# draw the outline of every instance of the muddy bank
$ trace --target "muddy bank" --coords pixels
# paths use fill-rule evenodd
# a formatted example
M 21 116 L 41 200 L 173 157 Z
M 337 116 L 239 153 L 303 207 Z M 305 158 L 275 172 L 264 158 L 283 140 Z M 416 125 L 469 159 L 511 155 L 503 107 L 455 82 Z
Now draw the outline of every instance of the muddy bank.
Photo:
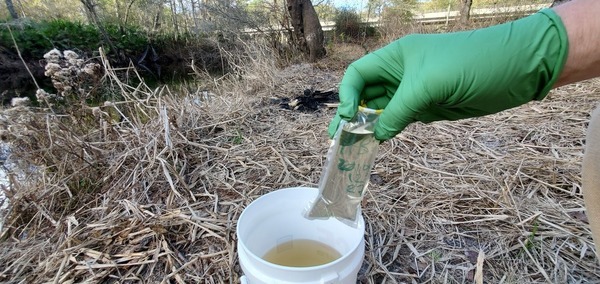
M 219 46 L 223 47 L 223 42 L 213 41 L 208 39 L 178 43 L 172 42 L 165 44 L 150 44 L 139 50 L 120 50 L 116 52 L 111 52 L 104 49 L 112 67 L 117 68 L 134 68 L 142 77 L 146 84 L 153 86 L 175 82 L 191 78 L 194 73 L 194 69 L 213 74 L 223 74 L 229 70 L 229 64 L 228 59 L 223 57 Z M 44 53 L 50 50 L 32 52 L 27 50 L 21 50 L 22 60 L 14 47 L 0 42 L 0 99 L 4 105 L 10 102 L 12 97 L 29 97 L 33 100 L 38 86 L 51 93 L 54 91 L 51 81 L 44 75 L 46 62 L 43 57 Z M 57 48 L 61 50 L 74 50 L 82 59 L 101 63 L 98 50 L 99 46 L 85 50 L 74 48 Z M 120 72 L 127 76 L 126 81 L 137 80 L 137 76 L 131 70 Z M 225 46 L 235 49 L 235 44 L 227 43 Z
M 21 60 L 16 52 L 12 52 L 3 46 L 0 46 L 0 99 L 3 104 L 9 104 L 12 97 L 29 97 L 33 100 L 38 86 L 43 89 L 49 92 L 54 92 L 50 79 L 44 75 L 45 60 L 42 58 L 29 58 Z M 188 79 L 193 73 L 191 63 L 194 58 L 190 58 L 183 56 L 184 52 L 178 53 L 159 55 L 155 53 L 154 57 L 149 56 L 145 58 L 141 55 L 128 57 L 124 60 L 119 60 L 113 59 L 112 66 L 119 68 L 134 67 L 143 78 L 146 83 L 150 85 L 155 85 Z M 208 51 L 197 51 L 199 57 L 194 60 L 197 70 L 211 70 L 209 72 L 222 73 L 224 69 L 218 55 Z M 93 57 L 87 60 L 100 62 L 99 57 Z
M 39 62 L 34 60 L 30 60 L 26 62 L 21 61 L 16 53 L 11 52 L 4 47 L 0 45 L 0 99 L 4 105 L 10 102 L 11 97 L 20 97 L 31 96 L 35 94 L 36 87 L 35 82 L 37 82 L 42 86 L 51 86 L 49 79 L 44 76 L 44 66 Z M 30 74 L 27 69 L 32 73 Z

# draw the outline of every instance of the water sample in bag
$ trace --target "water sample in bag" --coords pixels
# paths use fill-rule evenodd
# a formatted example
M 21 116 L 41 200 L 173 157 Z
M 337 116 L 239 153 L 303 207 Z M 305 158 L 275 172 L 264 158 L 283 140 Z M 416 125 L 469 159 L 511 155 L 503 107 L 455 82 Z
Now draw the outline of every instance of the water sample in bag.
M 360 213 L 360 206 L 370 178 L 370 173 L 375 160 L 380 142 L 374 137 L 374 126 L 382 111 L 360 107 L 354 118 L 348 122 L 342 121 L 329 149 L 324 169 L 319 184 L 319 194 L 316 200 L 310 204 L 305 216 L 309 218 L 324 218 L 335 217 L 346 223 L 354 226 Z

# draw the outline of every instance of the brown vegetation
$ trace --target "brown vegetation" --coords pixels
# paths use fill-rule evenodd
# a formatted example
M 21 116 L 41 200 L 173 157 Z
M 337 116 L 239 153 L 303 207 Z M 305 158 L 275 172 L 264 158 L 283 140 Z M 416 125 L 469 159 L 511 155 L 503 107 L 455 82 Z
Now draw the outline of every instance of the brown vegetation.
M 337 86 L 345 66 L 320 62 L 278 68 L 273 56 L 259 44 L 246 45 L 248 52 L 228 54 L 233 74 L 217 78 L 208 77 L 198 70 L 196 83 L 153 89 L 143 84 L 129 85 L 120 80 L 117 71 L 104 62 L 106 85 L 126 98 L 122 101 L 108 101 L 98 107 L 83 107 L 79 113 L 54 113 L 47 108 L 15 107 L 0 112 L 1 136 L 13 146 L 10 186 L 3 188 L 12 202 L 0 240 L 0 281 L 10 283 L 236 283 L 241 273 L 236 254 L 235 222 L 246 205 L 261 195 L 280 188 L 317 185 L 328 145 L 326 127 L 335 110 L 327 108 L 311 113 L 283 109 L 271 103 L 271 97 L 298 97 L 306 89 L 328 90 Z M 590 112 L 600 98 L 600 80 L 593 80 L 556 89 L 545 100 L 486 117 L 452 122 L 410 125 L 401 135 L 381 145 L 364 203 L 366 255 L 358 280 L 363 283 L 583 283 L 598 280 L 600 271 L 582 202 L 580 170 L 585 130 Z M 363 55 L 365 50 L 346 44 L 343 49 L 330 48 L 328 60 L 340 59 L 350 61 Z

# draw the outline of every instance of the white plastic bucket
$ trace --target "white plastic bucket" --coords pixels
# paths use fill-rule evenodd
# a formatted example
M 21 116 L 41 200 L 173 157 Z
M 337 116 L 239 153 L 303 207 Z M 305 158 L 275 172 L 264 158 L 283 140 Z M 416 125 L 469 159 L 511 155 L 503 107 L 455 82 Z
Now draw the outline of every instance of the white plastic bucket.
M 364 219 L 360 215 L 357 228 L 351 227 L 334 218 L 323 220 L 311 220 L 304 218 L 303 213 L 309 202 L 314 201 L 319 191 L 314 188 L 298 187 L 278 190 L 262 196 L 251 203 L 242 213 L 238 221 L 236 231 L 238 239 L 237 245 L 240 265 L 245 275 L 240 279 L 242 284 L 281 283 L 356 283 L 358 272 L 362 264 L 364 253 Z M 281 243 L 297 239 L 307 239 L 317 241 L 330 246 L 340 253 L 341 257 L 324 265 L 305 267 L 291 267 L 273 264 L 261 258 L 266 252 Z

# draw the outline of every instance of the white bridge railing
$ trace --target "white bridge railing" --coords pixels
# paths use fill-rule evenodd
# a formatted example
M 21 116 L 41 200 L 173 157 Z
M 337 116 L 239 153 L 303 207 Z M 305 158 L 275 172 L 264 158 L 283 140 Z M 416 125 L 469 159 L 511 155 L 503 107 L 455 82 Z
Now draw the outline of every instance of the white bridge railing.
M 471 9 L 470 18 L 475 20 L 480 19 L 486 19 L 499 17 L 516 16 L 528 15 L 550 6 L 550 4 L 533 4 L 529 5 L 525 5 L 506 7 L 499 7 L 485 8 Z M 413 19 L 418 22 L 427 24 L 428 23 L 442 23 L 456 20 L 461 17 L 459 11 L 447 11 L 445 12 L 438 12 L 416 15 Z
M 504 17 L 516 17 L 528 15 L 550 6 L 551 2 L 546 3 L 548 4 L 536 4 L 501 7 L 481 8 L 471 9 L 470 16 L 470 20 L 475 21 Z M 449 11 L 439 12 L 423 13 L 414 15 L 413 19 L 415 22 L 427 25 L 446 25 L 459 19 L 460 17 L 460 11 L 448 10 Z M 371 18 L 364 21 L 360 24 L 370 26 L 377 26 L 381 25 L 381 18 Z M 331 21 L 321 21 L 321 24 L 323 31 L 331 31 L 335 29 L 335 22 Z M 283 29 L 264 28 L 260 30 L 263 32 L 281 32 Z M 252 29 L 248 29 L 244 32 L 251 34 L 259 33 L 259 31 Z
M 490 19 L 501 17 L 518 16 L 528 15 L 536 12 L 544 8 L 548 8 L 551 4 L 550 2 L 546 4 L 536 4 L 502 7 L 481 8 L 471 9 L 470 18 L 475 21 L 479 20 Z M 418 23 L 435 25 L 438 24 L 446 24 L 458 20 L 460 17 L 460 11 L 449 10 L 442 12 L 435 12 L 416 14 L 413 18 L 414 21 Z M 321 25 L 324 31 L 334 30 L 335 26 L 335 22 L 331 21 L 321 22 Z M 364 25 L 376 26 L 380 25 L 380 18 L 371 18 L 361 23 Z

